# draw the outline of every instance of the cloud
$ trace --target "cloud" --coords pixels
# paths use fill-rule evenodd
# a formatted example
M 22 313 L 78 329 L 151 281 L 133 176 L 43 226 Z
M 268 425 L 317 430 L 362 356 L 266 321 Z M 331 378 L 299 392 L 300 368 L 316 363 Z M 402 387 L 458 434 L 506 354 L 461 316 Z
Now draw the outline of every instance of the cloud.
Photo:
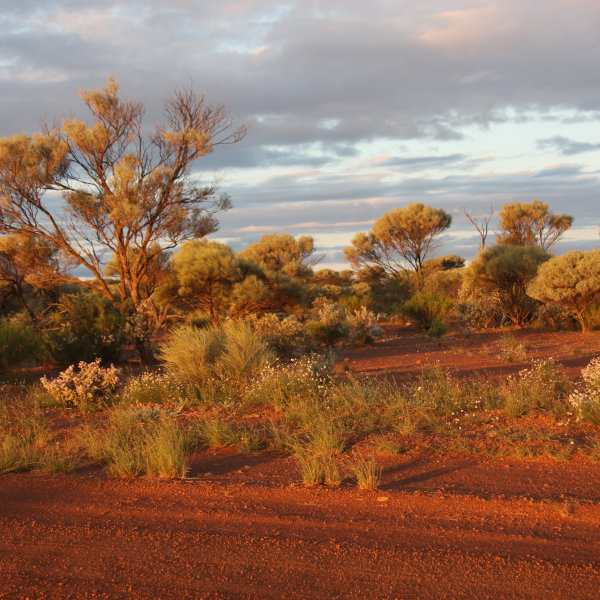
M 594 144 L 587 142 L 580 142 L 561 136 L 556 136 L 551 138 L 546 138 L 538 141 L 538 147 L 543 150 L 547 149 L 554 150 L 558 150 L 563 155 L 569 156 L 582 153 L 600 150 L 600 143 Z
M 0 135 L 38 131 L 40 119 L 85 114 L 76 90 L 100 87 L 114 73 L 125 95 L 146 103 L 148 123 L 160 121 L 163 102 L 173 88 L 188 85 L 206 91 L 209 101 L 226 103 L 234 116 L 251 124 L 250 133 L 237 145 L 220 147 L 196 164 L 193 175 L 208 180 L 219 170 L 224 191 L 232 192 L 235 208 L 222 217 L 222 234 L 242 243 L 263 231 L 322 232 L 330 226 L 332 234 L 362 230 L 387 210 L 416 200 L 445 208 L 457 215 L 455 227 L 469 227 L 460 221 L 459 206 L 500 207 L 503 202 L 542 199 L 556 212 L 573 213 L 577 222 L 596 223 L 598 183 L 593 153 L 600 150 L 600 144 L 577 141 L 583 122 L 590 131 L 600 121 L 600 81 L 597 77 L 599 3 L 594 0 L 548 0 L 542 5 L 536 0 L 432 0 L 426 3 L 352 0 L 290 0 L 284 3 L 273 0 L 174 0 L 168 3 L 157 0 L 34 0 L 30 2 L 4 2 L 0 28 Z M 564 157 L 577 155 L 577 162 L 564 164 Z M 489 133 L 489 144 L 477 141 Z

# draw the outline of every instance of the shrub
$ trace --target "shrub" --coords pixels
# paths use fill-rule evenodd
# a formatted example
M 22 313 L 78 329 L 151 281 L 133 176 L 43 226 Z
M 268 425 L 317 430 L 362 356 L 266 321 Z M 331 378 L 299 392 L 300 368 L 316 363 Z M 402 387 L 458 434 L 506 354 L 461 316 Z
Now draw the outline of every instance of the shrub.
M 76 371 L 73 364 L 52 380 L 42 377 L 40 381 L 42 385 L 52 396 L 59 403 L 66 406 L 77 406 L 82 412 L 86 412 L 97 409 L 112 399 L 111 397 L 116 391 L 119 382 L 118 371 L 114 366 L 104 368 L 100 366 L 100 358 L 90 363 L 80 361 Z
M 370 311 L 363 305 L 361 308 L 347 313 L 346 320 L 348 331 L 348 335 L 349 341 L 355 344 L 362 345 L 373 342 L 382 332 L 381 328 L 376 325 L 377 321 L 377 317 L 374 313 Z
M 42 345 L 40 337 L 33 328 L 16 320 L 0 319 L 0 372 L 19 366 L 25 363 L 30 364 L 40 358 Z
M 600 426 L 600 357 L 596 357 L 581 371 L 582 383 L 568 398 L 569 402 L 577 412 L 579 418 Z
M 49 317 L 44 337 L 44 341 L 48 356 L 58 364 L 69 364 L 81 360 L 89 363 L 98 357 L 104 362 L 119 362 L 124 341 L 125 320 L 108 300 L 96 294 L 90 293 L 62 295 L 55 310 Z
M 281 319 L 275 313 L 267 313 L 261 316 L 251 315 L 246 319 L 246 323 L 281 357 L 289 357 L 297 353 L 299 347 L 306 343 L 306 337 L 303 326 L 295 316 L 291 315 Z
M 438 320 L 434 320 L 429 327 L 427 331 L 427 336 L 436 338 L 445 335 L 448 331 L 448 329 L 444 323 Z
M 433 292 L 417 292 L 402 307 L 403 312 L 412 318 L 422 329 L 427 330 L 431 327 L 434 321 L 444 323 L 448 318 L 453 306 L 453 302 L 444 296 Z
M 275 356 L 266 342 L 247 325 L 230 320 L 219 327 L 213 327 L 200 330 L 189 326 L 184 326 L 173 331 L 168 342 L 163 347 L 162 356 L 166 364 L 167 371 L 182 381 L 198 385 L 210 380 L 226 381 L 240 383 L 251 378 L 275 361 Z
M 517 361 L 523 361 L 526 357 L 526 350 L 524 345 L 518 342 L 517 338 L 510 332 L 505 332 L 500 339 L 498 343 L 500 347 L 501 354 L 504 360 L 511 363 Z
M 309 322 L 306 327 L 309 333 L 313 338 L 322 343 L 331 346 L 345 339 L 348 333 L 348 325 L 346 321 L 346 313 L 344 309 L 336 304 L 328 301 L 317 303 L 317 319 Z

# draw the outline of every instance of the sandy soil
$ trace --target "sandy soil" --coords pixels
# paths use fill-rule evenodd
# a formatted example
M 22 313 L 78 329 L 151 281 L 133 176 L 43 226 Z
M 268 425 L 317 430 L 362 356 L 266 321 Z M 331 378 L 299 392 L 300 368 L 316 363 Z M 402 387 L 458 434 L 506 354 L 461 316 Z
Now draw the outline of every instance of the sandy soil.
M 574 470 L 569 463 L 543 462 L 411 459 L 386 470 L 381 490 L 364 492 L 347 486 L 335 490 L 299 488 L 292 459 L 276 455 L 246 456 L 206 453 L 195 458 L 196 468 L 211 468 L 210 472 L 183 481 L 107 480 L 97 472 L 67 476 L 4 475 L 0 482 L 0 598 L 163 598 L 184 599 L 291 598 L 407 598 L 539 598 L 596 600 L 600 587 L 600 465 L 580 465 Z

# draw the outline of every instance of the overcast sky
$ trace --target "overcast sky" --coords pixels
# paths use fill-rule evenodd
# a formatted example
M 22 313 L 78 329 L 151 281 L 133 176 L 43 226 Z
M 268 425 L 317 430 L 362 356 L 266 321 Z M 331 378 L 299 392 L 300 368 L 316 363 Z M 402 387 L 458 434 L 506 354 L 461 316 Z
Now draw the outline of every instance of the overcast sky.
M 554 251 L 599 247 L 600 197 L 600 2 L 596 0 L 337 0 L 276 2 L 271 0 L 147 0 L 0 0 L 0 136 L 38 131 L 40 121 L 80 112 L 77 90 L 101 87 L 112 73 L 126 96 L 146 102 L 148 118 L 158 120 L 162 103 L 173 88 L 192 85 L 216 103 L 224 103 L 239 120 L 251 124 L 246 139 L 234 146 L 223 146 L 197 162 L 198 176 L 209 181 L 217 172 L 222 190 L 231 194 L 234 208 L 221 217 L 221 228 L 216 237 L 239 249 L 264 233 L 313 234 L 325 265 L 346 269 L 341 250 L 357 232 L 369 230 L 374 220 L 389 210 L 419 201 L 452 213 L 454 221 L 439 251 L 473 257 L 479 240 L 462 213 L 463 206 L 477 216 L 510 201 L 543 200 L 554 212 L 574 215 L 574 227 Z

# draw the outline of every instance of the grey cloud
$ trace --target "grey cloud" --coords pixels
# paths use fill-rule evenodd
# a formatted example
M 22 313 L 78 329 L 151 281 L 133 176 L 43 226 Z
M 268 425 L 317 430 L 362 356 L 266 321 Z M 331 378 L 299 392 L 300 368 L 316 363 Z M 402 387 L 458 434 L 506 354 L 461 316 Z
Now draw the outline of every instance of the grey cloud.
M 557 150 L 562 154 L 568 156 L 596 150 L 600 150 L 600 144 L 594 144 L 586 142 L 580 142 L 561 136 L 555 136 L 555 137 L 543 139 L 538 141 L 538 147 L 541 149 L 546 149 Z

